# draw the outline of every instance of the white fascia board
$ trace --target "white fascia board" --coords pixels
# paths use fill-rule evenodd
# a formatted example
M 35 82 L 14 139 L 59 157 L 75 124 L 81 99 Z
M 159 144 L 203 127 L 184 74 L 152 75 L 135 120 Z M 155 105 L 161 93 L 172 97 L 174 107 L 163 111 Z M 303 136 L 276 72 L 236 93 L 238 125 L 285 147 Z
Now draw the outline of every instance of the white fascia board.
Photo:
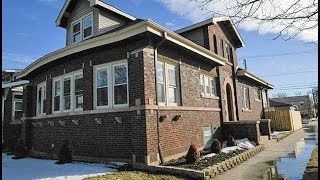
M 20 80 L 22 81 L 18 81 L 7 83 L 2 84 L 2 88 L 10 88 L 19 86 L 24 85 L 29 83 L 29 81 L 25 80 Z

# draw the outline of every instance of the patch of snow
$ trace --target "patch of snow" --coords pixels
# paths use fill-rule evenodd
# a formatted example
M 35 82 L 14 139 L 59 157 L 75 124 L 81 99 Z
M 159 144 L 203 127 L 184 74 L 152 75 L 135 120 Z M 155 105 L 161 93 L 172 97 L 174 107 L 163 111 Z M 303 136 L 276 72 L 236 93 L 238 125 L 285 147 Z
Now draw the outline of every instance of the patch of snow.
M 242 148 L 238 146 L 232 146 L 230 147 L 226 147 L 222 149 L 221 148 L 221 152 L 225 153 L 229 153 L 239 149 L 240 151 Z
M 109 174 L 117 171 L 116 169 L 108 168 L 104 164 L 98 163 L 90 163 L 76 162 L 65 164 L 60 164 L 62 165 L 55 164 L 56 160 L 49 160 L 29 158 L 22 159 L 16 160 L 12 159 L 13 155 L 7 155 L 4 153 L 2 153 L 2 180 L 35 180 L 33 179 L 41 180 L 81 180 L 84 178 L 94 176 Z
M 213 153 L 212 153 L 205 155 L 200 158 L 201 159 L 202 159 L 215 156 L 217 154 Z
M 257 145 L 252 141 L 251 141 L 247 138 L 243 138 L 245 139 L 239 139 L 235 140 L 237 144 L 237 146 L 242 148 L 249 149 L 253 148 Z
M 128 163 L 120 162 L 108 162 L 104 165 L 107 165 L 105 166 L 109 168 L 113 168 L 117 169 L 125 165 L 126 164 Z
M 272 132 L 271 136 L 274 137 L 278 137 L 279 136 L 287 133 L 291 131 L 275 131 L 273 132 Z

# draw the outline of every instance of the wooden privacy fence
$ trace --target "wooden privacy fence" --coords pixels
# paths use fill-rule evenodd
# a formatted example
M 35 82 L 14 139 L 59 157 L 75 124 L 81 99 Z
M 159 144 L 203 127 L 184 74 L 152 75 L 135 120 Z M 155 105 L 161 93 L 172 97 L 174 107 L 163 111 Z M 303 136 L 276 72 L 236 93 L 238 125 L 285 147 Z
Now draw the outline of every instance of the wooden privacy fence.
M 272 129 L 276 131 L 295 131 L 301 129 L 302 127 L 301 115 L 299 111 L 289 110 L 280 110 L 276 111 L 269 111 L 265 112 L 265 116 L 267 119 L 271 119 L 271 120 L 270 124 Z

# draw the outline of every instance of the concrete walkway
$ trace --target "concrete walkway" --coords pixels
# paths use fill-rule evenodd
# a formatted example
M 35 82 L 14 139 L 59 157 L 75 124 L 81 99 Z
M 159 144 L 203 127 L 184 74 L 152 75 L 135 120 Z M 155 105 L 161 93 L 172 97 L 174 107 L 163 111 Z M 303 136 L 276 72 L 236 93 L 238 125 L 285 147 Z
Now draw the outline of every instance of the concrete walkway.
M 269 162 L 275 160 L 280 157 L 285 156 L 290 153 L 291 153 L 295 150 L 296 144 L 298 141 L 305 137 L 304 130 L 300 129 L 287 137 L 278 142 L 272 141 L 267 144 L 266 149 L 244 162 L 218 176 L 214 177 L 215 180 L 253 180 L 263 179 L 263 174 L 273 165 Z

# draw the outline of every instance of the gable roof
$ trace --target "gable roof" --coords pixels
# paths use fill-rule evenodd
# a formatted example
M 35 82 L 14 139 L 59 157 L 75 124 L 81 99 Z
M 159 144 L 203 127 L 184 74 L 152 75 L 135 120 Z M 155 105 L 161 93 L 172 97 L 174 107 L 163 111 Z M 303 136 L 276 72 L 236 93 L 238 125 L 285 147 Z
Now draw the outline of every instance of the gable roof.
M 166 40 L 185 48 L 203 57 L 220 66 L 225 65 L 225 60 L 221 57 L 212 52 L 205 48 L 165 28 L 149 20 L 144 20 L 140 22 L 114 32 L 109 33 L 71 45 L 48 54 L 40 58 L 29 65 L 27 67 L 17 74 L 17 78 L 22 78 L 26 76 L 33 71 L 42 66 L 46 64 L 69 55 L 89 49 L 103 45 L 105 45 L 120 41 L 134 36 L 145 32 L 149 32 L 156 35 L 161 37 L 166 38 Z
M 240 68 L 239 67 L 236 74 L 238 75 L 236 76 L 245 77 L 254 81 L 255 82 L 260 84 L 269 89 L 273 89 L 274 87 L 275 86 L 269 83 L 252 73 L 246 70 L 244 70 Z
M 90 2 L 90 6 L 99 6 L 103 8 L 113 12 L 128 19 L 133 20 L 133 21 L 137 19 L 136 18 L 114 7 L 100 0 L 87 0 Z M 55 22 L 56 22 L 56 26 L 59 26 L 64 27 L 64 25 L 62 23 L 62 18 L 64 17 L 68 17 L 68 13 L 67 10 L 73 0 L 66 0 Z
M 244 42 L 233 22 L 230 17 L 226 16 L 221 17 L 211 18 L 201 22 L 194 24 L 178 30 L 176 31 L 175 32 L 179 34 L 195 29 L 206 25 L 213 24 L 217 24 L 219 22 L 228 22 L 231 27 L 232 31 L 239 41 L 237 47 L 237 48 L 242 47 L 244 47 Z

